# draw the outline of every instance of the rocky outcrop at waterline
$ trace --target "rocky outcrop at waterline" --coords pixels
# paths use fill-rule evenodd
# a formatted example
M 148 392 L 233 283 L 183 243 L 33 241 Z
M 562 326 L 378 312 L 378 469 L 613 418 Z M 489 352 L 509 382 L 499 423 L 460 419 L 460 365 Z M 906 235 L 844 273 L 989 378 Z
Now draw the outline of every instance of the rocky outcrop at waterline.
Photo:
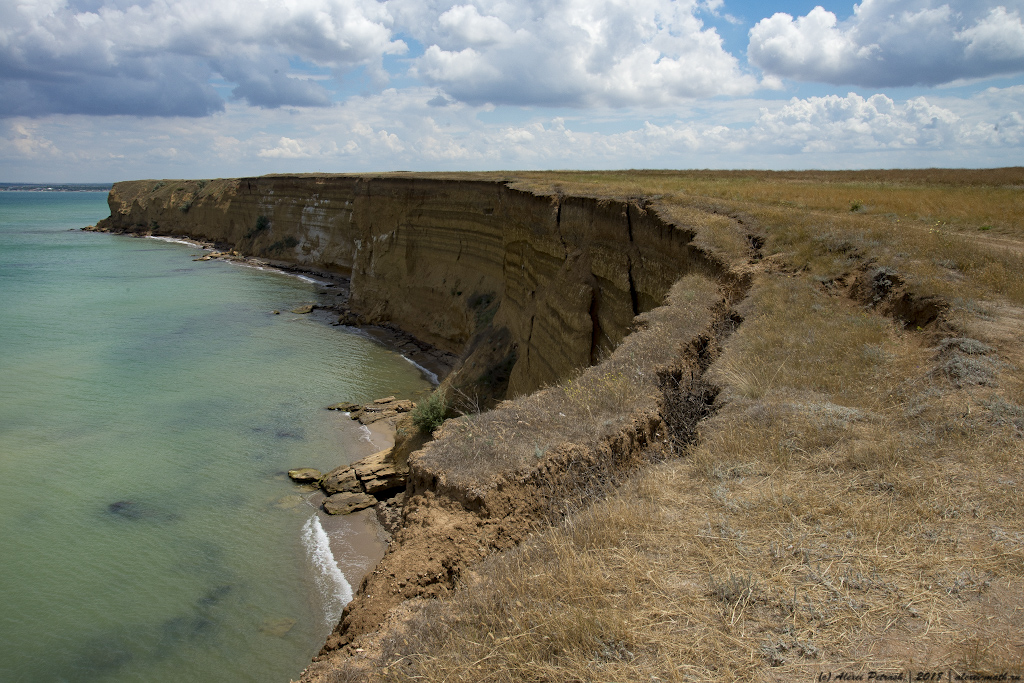
M 289 478 L 300 484 L 310 484 L 318 487 L 326 497 L 322 507 L 328 514 L 347 514 L 383 503 L 405 489 L 409 472 L 408 457 L 410 446 L 417 447 L 425 440 L 407 415 L 416 405 L 411 401 L 390 396 L 364 404 L 341 402 L 327 406 L 328 410 L 342 411 L 365 426 L 387 420 L 396 429 L 395 445 L 365 457 L 351 464 L 340 466 L 324 474 L 313 468 L 298 468 L 287 471 Z M 400 415 L 404 417 L 395 424 Z
M 287 472 L 289 478 L 298 483 L 316 483 L 322 478 L 323 474 L 319 470 L 312 468 L 297 468 Z
M 397 399 L 393 395 L 363 405 L 347 402 L 340 402 L 327 407 L 328 410 L 335 410 L 347 412 L 353 420 L 357 420 L 365 426 L 382 420 L 396 417 L 400 414 L 410 412 L 416 405 L 410 400 Z
M 407 463 L 396 462 L 392 448 L 375 453 L 349 465 L 343 465 L 325 474 L 311 468 L 300 468 L 288 471 L 289 477 L 296 482 L 318 486 L 327 497 L 323 503 L 324 510 L 330 514 L 346 514 L 372 506 L 393 496 L 406 488 L 409 467 Z

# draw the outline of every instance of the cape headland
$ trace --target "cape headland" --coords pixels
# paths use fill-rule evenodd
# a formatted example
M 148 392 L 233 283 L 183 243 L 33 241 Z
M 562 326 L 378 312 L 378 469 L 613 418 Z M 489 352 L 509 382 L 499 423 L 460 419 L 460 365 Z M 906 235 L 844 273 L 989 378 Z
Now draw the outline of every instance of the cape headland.
M 1024 414 L 1021 380 L 1009 371 L 1021 358 L 1021 169 L 823 173 L 664 172 L 491 174 L 279 175 L 245 179 L 134 181 L 114 184 L 102 231 L 189 237 L 239 255 L 348 280 L 348 297 L 340 314 L 347 324 L 391 325 L 432 351 L 444 373 L 438 392 L 452 416 L 428 437 L 403 416 L 394 453 L 409 470 L 387 555 L 366 578 L 303 680 L 401 679 L 616 680 L 761 678 L 917 661 L 972 670 L 1013 668 L 1021 655 L 1022 543 L 1005 529 L 1020 528 L 1019 487 L 996 497 L 996 475 L 1018 482 Z M 1000 645 L 972 655 L 963 643 L 981 638 L 976 619 L 993 610 Z M 896 628 L 898 648 L 880 653 L 881 633 Z M 914 503 L 917 489 L 940 507 Z M 937 614 L 945 630 L 930 629 Z

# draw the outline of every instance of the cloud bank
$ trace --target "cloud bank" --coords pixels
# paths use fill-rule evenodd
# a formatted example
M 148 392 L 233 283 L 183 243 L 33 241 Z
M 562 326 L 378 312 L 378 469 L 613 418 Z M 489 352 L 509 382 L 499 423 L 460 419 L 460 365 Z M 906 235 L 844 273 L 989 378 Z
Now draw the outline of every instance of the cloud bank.
M 224 109 L 224 99 L 212 84 L 221 78 L 231 90 L 231 96 L 258 107 L 330 105 L 331 94 L 317 81 L 292 73 L 291 61 L 300 60 L 342 74 L 359 66 L 381 71 L 382 56 L 406 51 L 405 44 L 392 38 L 387 6 L 374 0 L 293 0 L 284 4 L 267 0 L 152 0 L 144 4 L 107 2 L 98 7 L 87 1 L 0 2 L 0 116 L 75 113 L 98 115 L 129 114 L 147 116 L 202 116 Z
M 431 90 L 408 91 L 389 89 L 379 94 L 353 97 L 340 108 L 311 110 L 318 118 L 297 125 L 285 109 L 256 113 L 240 104 L 229 105 L 223 123 L 200 125 L 185 119 L 162 120 L 118 117 L 116 126 L 103 128 L 95 117 L 65 117 L 59 128 L 28 119 L 14 119 L 0 126 L 0 162 L 29 166 L 59 158 L 110 174 L 103 177 L 216 177 L 281 172 L 474 169 L 564 167 L 569 159 L 573 168 L 751 168 L 838 168 L 891 166 L 885 159 L 914 159 L 915 165 L 998 166 L 1018 161 L 1024 141 L 1024 85 L 1001 89 L 991 88 L 968 99 L 951 97 L 938 102 L 922 97 L 898 101 L 882 95 L 855 95 L 797 98 L 764 106 L 756 101 L 744 101 L 750 116 L 729 124 L 715 123 L 713 114 L 701 122 L 684 115 L 671 120 L 634 122 L 618 132 L 594 132 L 585 120 L 541 117 L 515 124 L 481 122 L 480 109 L 459 103 L 440 110 L 427 104 Z M 133 170 L 125 176 L 125 159 L 132 159 Z M 721 111 L 736 114 L 723 103 Z
M 848 20 L 838 21 L 836 15 L 820 6 L 799 18 L 781 12 L 758 22 L 749 32 L 748 57 L 751 63 L 776 76 L 830 84 L 879 87 L 945 84 L 960 80 L 985 78 L 1024 71 L 1024 0 L 1010 0 L 997 4 L 965 0 L 862 0 Z
M 236 176 L 272 172 L 525 168 L 694 167 L 838 168 L 937 165 L 1018 165 L 1024 138 L 1024 0 L 861 0 L 846 18 L 820 6 L 800 16 L 760 13 L 741 20 L 734 15 L 762 11 L 753 0 L 289 0 L 287 0 L 0 0 L 0 169 L 13 179 L 88 180 L 128 177 Z M 956 88 L 891 93 L 881 87 L 954 84 Z M 766 89 L 788 90 L 788 102 Z
M 587 107 L 667 104 L 683 98 L 746 94 L 758 83 L 723 46 L 720 36 L 697 17 L 710 0 L 579 0 L 471 0 L 462 3 L 440 0 L 293 0 L 286 3 L 269 0 L 155 0 L 129 1 L 47 0 L 18 3 L 0 2 L 0 116 L 37 116 L 62 112 L 96 115 L 202 116 L 223 110 L 225 96 L 262 108 L 328 106 L 336 100 L 335 91 L 352 71 L 362 69 L 378 84 L 388 80 L 384 57 L 408 52 L 405 35 L 424 49 L 407 67 L 411 76 L 444 91 L 448 100 L 472 103 Z

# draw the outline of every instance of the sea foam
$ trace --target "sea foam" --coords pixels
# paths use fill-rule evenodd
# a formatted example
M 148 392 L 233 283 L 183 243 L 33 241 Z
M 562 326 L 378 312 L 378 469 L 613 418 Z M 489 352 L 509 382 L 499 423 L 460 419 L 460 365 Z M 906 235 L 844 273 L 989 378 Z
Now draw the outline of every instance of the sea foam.
M 424 376 L 430 382 L 435 386 L 439 384 L 439 379 L 437 375 L 411 359 L 403 355 L 402 358 L 417 368 Z
M 186 245 L 194 247 L 205 248 L 205 245 L 195 241 L 183 238 L 163 236 L 157 236 L 149 235 L 148 238 L 169 243 L 174 243 Z
M 313 514 L 302 527 L 302 539 L 309 559 L 314 571 L 314 577 L 321 596 L 325 621 L 330 627 L 336 625 L 344 608 L 352 599 L 352 588 L 337 564 L 330 547 L 329 537 L 324 530 L 317 515 Z

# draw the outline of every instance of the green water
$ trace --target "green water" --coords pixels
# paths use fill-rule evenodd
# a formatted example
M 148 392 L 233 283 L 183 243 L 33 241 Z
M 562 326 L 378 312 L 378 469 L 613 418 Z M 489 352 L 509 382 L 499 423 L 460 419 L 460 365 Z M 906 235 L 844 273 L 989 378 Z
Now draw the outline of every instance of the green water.
M 337 617 L 348 588 L 338 569 L 356 581 L 369 560 L 346 550 L 357 525 L 329 525 L 333 563 L 314 509 L 282 472 L 298 465 L 328 469 L 349 460 L 360 435 L 353 422 L 322 407 L 338 400 L 368 400 L 389 394 L 410 397 L 428 386 L 418 371 L 398 355 L 362 337 L 287 310 L 331 296 L 331 292 L 292 276 L 219 262 L 193 262 L 197 247 L 154 240 L 70 231 L 107 215 L 104 193 L 0 193 L 0 657 L 0 681 L 285 681 L 296 677 L 322 644 Z

